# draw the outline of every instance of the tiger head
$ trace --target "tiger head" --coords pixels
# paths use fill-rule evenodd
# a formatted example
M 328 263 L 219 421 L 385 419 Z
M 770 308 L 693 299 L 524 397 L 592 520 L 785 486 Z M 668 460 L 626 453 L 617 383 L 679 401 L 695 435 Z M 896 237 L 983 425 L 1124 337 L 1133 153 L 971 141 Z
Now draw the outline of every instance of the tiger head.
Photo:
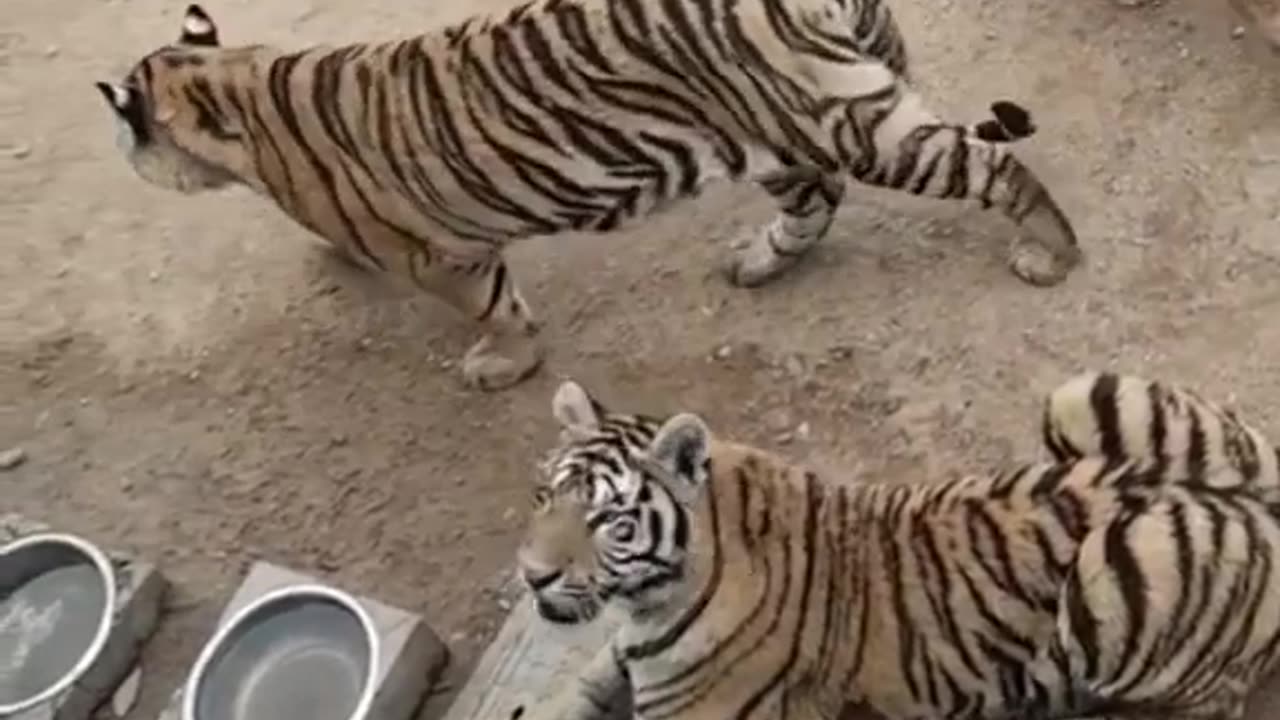
M 699 417 L 679 414 L 663 423 L 649 417 L 609 413 L 577 383 L 565 381 L 554 395 L 553 412 L 562 429 L 559 445 L 550 452 L 540 467 L 542 478 L 535 490 L 530 523 L 517 555 L 520 571 L 542 617 L 558 623 L 579 623 L 593 619 L 609 600 L 635 615 L 659 610 L 683 593 L 692 539 L 698 534 L 694 515 L 709 475 L 709 433 Z
M 244 115 L 225 111 L 219 101 L 220 86 L 233 80 L 233 73 L 245 71 L 252 62 L 253 47 L 229 51 L 220 48 L 217 27 L 201 7 L 194 4 L 187 7 L 177 44 L 163 46 L 142 58 L 121 83 L 95 82 L 117 121 L 117 143 L 139 176 L 153 185 L 186 193 L 218 188 L 244 177 L 252 168 L 252 159 L 244 143 L 245 129 L 239 119 Z M 219 73 L 228 73 L 216 81 L 211 72 L 216 65 Z

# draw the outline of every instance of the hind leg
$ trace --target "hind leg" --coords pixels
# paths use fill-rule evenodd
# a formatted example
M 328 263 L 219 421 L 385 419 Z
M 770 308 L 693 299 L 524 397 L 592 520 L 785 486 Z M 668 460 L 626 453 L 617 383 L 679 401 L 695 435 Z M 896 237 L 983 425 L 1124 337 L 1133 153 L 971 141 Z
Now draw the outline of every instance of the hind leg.
M 1188 388 L 1132 375 L 1085 371 L 1061 384 L 1045 399 L 1042 425 L 1043 443 L 1057 462 L 1069 462 L 1084 456 L 1096 456 L 1119 461 L 1135 461 L 1141 469 L 1156 468 L 1160 479 L 1205 481 L 1210 484 L 1234 486 L 1243 483 L 1267 487 L 1280 487 L 1280 456 L 1264 435 L 1231 411 L 1208 400 Z
M 480 340 L 468 350 L 462 361 L 462 373 L 467 386 L 492 391 L 512 386 L 532 374 L 541 364 L 543 351 L 538 339 L 539 325 L 522 297 L 500 251 L 489 251 L 472 257 L 436 255 L 427 250 L 417 249 L 407 257 L 409 275 L 419 287 L 444 300 L 481 324 L 484 333 Z
M 1271 591 L 1273 577 L 1272 559 L 1280 548 L 1280 533 L 1267 505 L 1248 498 L 1171 492 L 1163 500 L 1127 511 L 1086 535 L 1063 579 L 1053 635 L 1027 669 L 1028 714 L 1034 717 L 1065 717 L 1103 710 L 1148 713 L 1153 717 L 1230 718 L 1237 714 L 1250 687 L 1273 667 L 1280 630 L 1280 600 Z
M 1008 260 L 1013 273 L 1030 284 L 1042 286 L 1060 283 L 1082 258 L 1073 227 L 1043 183 L 1002 144 L 969 126 L 945 123 L 926 108 L 922 97 L 884 65 L 868 62 L 845 63 L 805 58 L 804 73 L 826 98 L 820 131 L 831 150 L 860 182 L 928 197 L 973 200 L 985 207 L 995 207 L 1021 227 L 1025 235 L 1014 242 Z
M 799 166 L 778 171 L 759 178 L 757 182 L 773 199 L 780 209 L 777 216 L 769 223 L 734 243 L 726 269 L 729 283 L 741 287 L 753 287 L 765 284 L 793 266 L 825 236 L 843 196 L 845 185 L 844 179 L 839 174 L 828 174 L 815 167 Z
M 771 222 L 735 242 L 726 269 L 730 283 L 740 287 L 753 287 L 767 283 L 793 266 L 826 235 L 845 193 L 846 183 L 842 173 L 824 171 L 818 167 L 801 165 L 782 169 L 756 179 L 756 183 L 772 197 L 780 211 Z M 1031 135 L 1035 129 L 1028 112 L 1012 103 L 1002 101 L 992 104 L 993 117 L 965 128 L 965 132 L 996 142 L 1011 142 Z

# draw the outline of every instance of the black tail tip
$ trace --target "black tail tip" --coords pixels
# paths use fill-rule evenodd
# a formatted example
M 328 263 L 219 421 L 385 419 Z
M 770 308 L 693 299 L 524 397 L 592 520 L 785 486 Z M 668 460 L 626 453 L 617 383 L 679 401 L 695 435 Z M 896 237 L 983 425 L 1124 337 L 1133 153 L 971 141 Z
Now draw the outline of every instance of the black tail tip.
M 990 110 L 999 124 L 1012 139 L 1020 139 L 1028 137 L 1034 134 L 1036 129 L 1029 110 L 1011 101 L 1002 100 L 992 103 Z

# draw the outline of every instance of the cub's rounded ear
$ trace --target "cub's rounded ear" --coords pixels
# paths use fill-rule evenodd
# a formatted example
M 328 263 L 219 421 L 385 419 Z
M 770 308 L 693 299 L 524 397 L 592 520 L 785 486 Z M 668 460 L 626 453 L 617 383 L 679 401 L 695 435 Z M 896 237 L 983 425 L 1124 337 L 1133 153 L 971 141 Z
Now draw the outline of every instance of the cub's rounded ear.
M 596 431 L 600 426 L 606 410 L 582 386 L 571 380 L 566 380 L 559 387 L 554 396 L 552 404 L 553 415 L 567 433 L 578 436 Z
M 179 44 L 214 47 L 220 45 L 217 28 L 211 17 L 197 4 L 192 3 L 186 8 L 179 38 Z
M 110 106 L 117 111 L 124 113 L 134 102 L 134 98 L 128 87 L 121 85 L 102 81 L 94 82 L 96 87 Z
M 691 501 L 699 495 L 709 480 L 711 434 L 705 423 L 696 414 L 682 413 L 671 418 L 659 429 L 646 454 L 648 464 L 659 472 L 662 477 L 674 483 L 673 491 L 685 501 Z
M 115 113 L 129 125 L 138 141 L 144 141 L 148 135 L 145 107 L 141 91 L 132 86 L 100 81 L 95 82 L 95 86 Z

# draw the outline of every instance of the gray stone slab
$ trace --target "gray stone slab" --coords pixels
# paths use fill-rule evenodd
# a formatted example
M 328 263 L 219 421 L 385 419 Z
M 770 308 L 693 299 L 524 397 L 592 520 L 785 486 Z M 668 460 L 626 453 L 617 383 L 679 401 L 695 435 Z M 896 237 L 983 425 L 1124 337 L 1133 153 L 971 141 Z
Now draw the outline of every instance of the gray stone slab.
M 354 595 L 370 616 L 379 633 L 381 644 L 379 683 L 369 720 L 409 720 L 448 662 L 448 650 L 421 616 L 390 606 L 365 596 Z M 209 632 L 206 642 L 236 613 L 263 595 L 284 587 L 302 584 L 326 584 L 293 570 L 264 562 L 254 564 L 222 611 L 216 627 Z M 179 686 L 157 720 L 181 720 L 183 688 Z
M 500 632 L 484 653 L 472 674 L 444 716 L 444 720 L 507 720 L 515 707 L 522 705 L 529 707 L 546 700 L 601 648 L 607 643 L 619 624 L 619 616 L 606 613 L 589 624 L 574 626 L 555 625 L 540 618 L 526 593 L 516 600 Z
M 109 637 L 98 658 L 80 678 L 64 692 L 43 705 L 11 716 L 12 720 L 88 720 L 95 709 L 110 698 L 120 684 L 136 666 L 142 646 L 158 624 L 168 583 L 153 564 L 129 554 L 101 548 L 113 564 L 117 585 L 117 598 Z M 0 546 L 30 534 L 57 530 L 42 523 L 13 514 L 0 515 Z

